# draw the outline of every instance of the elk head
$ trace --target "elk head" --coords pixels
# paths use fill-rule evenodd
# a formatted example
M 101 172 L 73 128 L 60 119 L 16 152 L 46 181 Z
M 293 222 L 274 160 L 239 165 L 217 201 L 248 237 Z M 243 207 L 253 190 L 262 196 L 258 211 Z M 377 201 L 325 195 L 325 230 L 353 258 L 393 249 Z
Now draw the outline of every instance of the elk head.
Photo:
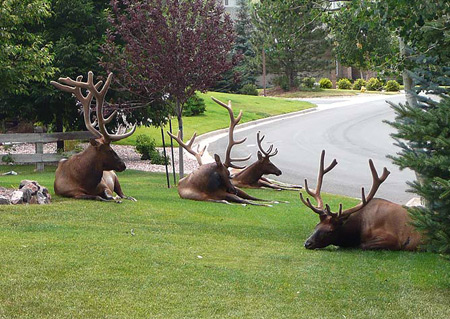
M 112 121 L 117 112 L 116 110 L 109 116 L 106 119 L 103 114 L 103 105 L 106 94 L 110 86 L 113 74 L 109 73 L 106 81 L 100 91 L 99 89 L 103 83 L 101 80 L 94 84 L 93 73 L 89 70 L 88 75 L 87 82 L 82 82 L 83 76 L 79 76 L 74 80 L 68 77 L 58 79 L 59 82 L 51 81 L 50 83 L 60 90 L 71 93 L 79 100 L 83 108 L 83 116 L 86 127 L 95 137 L 90 140 L 90 145 L 86 151 L 93 152 L 98 163 L 101 163 L 102 170 L 110 170 L 123 171 L 126 167 L 124 163 L 110 146 L 110 142 L 120 140 L 130 136 L 135 132 L 136 125 L 128 132 L 124 134 L 119 134 L 120 126 L 116 134 L 109 134 L 105 126 Z M 91 103 L 93 98 L 95 98 L 96 104 L 96 121 L 91 122 Z M 86 94 L 83 94 L 82 89 L 86 90 Z M 98 125 L 98 130 L 94 127 Z
M 265 137 L 265 136 L 260 137 L 260 133 L 258 130 L 257 135 L 257 142 L 259 149 L 258 154 L 257 152 L 258 159 L 258 163 L 259 169 L 263 175 L 269 174 L 273 174 L 277 176 L 279 176 L 282 174 L 281 170 L 274 165 L 270 160 L 270 157 L 275 156 L 278 152 L 277 148 L 272 154 L 273 145 L 270 146 L 266 152 L 262 147 L 261 143 Z
M 330 165 L 326 168 L 324 166 L 325 151 L 323 149 L 321 156 L 320 164 L 316 189 L 315 191 L 310 190 L 306 178 L 305 181 L 305 191 L 316 200 L 317 206 L 313 206 L 309 198 L 304 199 L 302 193 L 300 193 L 300 198 L 303 204 L 319 215 L 320 221 L 316 226 L 312 235 L 306 241 L 304 245 L 306 249 L 311 249 L 322 248 L 340 241 L 344 240 L 341 236 L 341 231 L 350 216 L 365 207 L 373 198 L 379 187 L 386 179 L 390 173 L 385 167 L 382 176 L 379 177 L 372 160 L 368 160 L 373 179 L 372 188 L 366 198 L 364 187 L 362 187 L 361 203 L 349 209 L 343 210 L 342 204 L 339 205 L 339 211 L 336 213 L 332 212 L 330 206 L 327 204 L 324 205 L 320 193 L 324 175 L 333 169 L 337 164 L 335 158 Z M 347 234 L 347 236 L 352 236 L 352 234 Z
M 226 166 L 221 162 L 220 157 L 216 154 L 214 154 L 214 157 L 217 168 L 214 174 L 218 174 L 218 179 L 216 180 L 220 180 L 222 184 L 225 188 L 228 193 L 234 194 L 238 193 L 236 187 L 232 184 L 230 176 L 230 173 Z

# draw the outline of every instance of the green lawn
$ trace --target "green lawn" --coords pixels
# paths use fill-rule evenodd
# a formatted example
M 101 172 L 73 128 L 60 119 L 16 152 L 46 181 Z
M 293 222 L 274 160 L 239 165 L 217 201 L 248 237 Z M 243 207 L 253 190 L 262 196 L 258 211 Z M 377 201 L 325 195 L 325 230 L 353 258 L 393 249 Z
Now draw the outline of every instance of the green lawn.
M 125 193 L 138 198 L 138 202 L 125 201 L 121 204 L 65 199 L 54 196 L 50 206 L 0 206 L 0 318 L 309 318 L 450 318 L 450 262 L 439 255 L 428 253 L 347 250 L 334 248 L 312 251 L 304 249 L 302 245 L 317 221 L 317 216 L 300 205 L 297 192 L 255 191 L 250 193 L 266 198 L 289 200 L 291 204 L 279 204 L 271 208 L 195 202 L 180 199 L 175 189 L 166 190 L 164 175 L 127 171 L 118 175 Z M 8 187 L 17 186 L 21 179 L 35 179 L 47 187 L 53 184 L 54 168 L 50 167 L 42 174 L 33 173 L 30 167 L 12 167 L 19 176 L 0 176 L 0 186 Z M 339 201 L 351 206 L 356 201 L 333 196 L 323 196 L 335 208 Z M 136 236 L 129 234 L 132 228 Z
M 315 105 L 307 102 L 287 100 L 283 98 L 265 97 L 223 93 L 215 92 L 208 92 L 204 94 L 198 94 L 205 100 L 206 106 L 206 111 L 203 115 L 192 117 L 183 117 L 185 140 L 189 139 L 195 131 L 200 135 L 215 130 L 228 127 L 230 122 L 228 113 L 224 108 L 212 101 L 211 96 L 212 96 L 226 103 L 231 100 L 234 113 L 237 115 L 242 108 L 243 114 L 241 124 L 247 122 L 276 115 L 298 111 L 313 107 Z M 128 138 L 119 142 L 119 144 L 135 144 L 136 138 L 139 134 L 147 134 L 154 138 L 158 145 L 162 145 L 160 129 L 151 127 L 139 127 L 134 135 Z M 178 130 L 178 123 L 175 118 L 172 124 L 174 128 L 175 134 Z

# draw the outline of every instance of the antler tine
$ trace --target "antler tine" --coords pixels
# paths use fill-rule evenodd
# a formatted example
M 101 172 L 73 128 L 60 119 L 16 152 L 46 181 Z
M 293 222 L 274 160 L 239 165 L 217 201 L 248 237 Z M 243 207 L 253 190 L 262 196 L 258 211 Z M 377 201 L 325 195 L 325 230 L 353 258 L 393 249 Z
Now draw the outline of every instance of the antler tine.
M 321 154 L 318 177 L 317 179 L 317 183 L 315 191 L 309 190 L 307 179 L 305 179 L 305 183 L 304 187 L 307 193 L 315 199 L 317 203 L 317 207 L 311 208 L 312 205 L 306 205 L 310 208 L 315 212 L 319 211 L 323 214 L 331 215 L 332 214 L 328 205 L 327 204 L 325 210 L 323 206 L 323 201 L 320 194 L 323 181 L 323 176 L 334 168 L 338 164 L 335 158 L 330 165 L 326 168 L 324 167 L 325 151 L 324 149 Z M 308 201 L 310 203 L 309 198 Z
M 181 146 L 187 151 L 191 154 L 195 156 L 200 167 L 202 164 L 202 156 L 206 148 L 206 145 L 204 148 L 201 152 L 195 152 L 192 148 L 192 146 L 196 137 L 196 133 L 195 132 L 187 145 L 182 141 L 181 135 L 181 131 L 178 131 L 178 135 L 176 136 L 169 132 L 167 132 L 169 136 L 177 141 L 180 146 Z
M 233 146 L 241 144 L 247 140 L 247 137 L 237 141 L 234 140 L 234 129 L 241 119 L 242 115 L 242 110 L 240 110 L 239 114 L 235 119 L 232 108 L 231 101 L 228 101 L 228 104 L 225 103 L 213 97 L 212 96 L 212 100 L 223 107 L 227 109 L 230 117 L 229 136 L 229 140 L 226 152 L 225 162 L 223 163 L 225 167 L 229 168 L 229 167 L 238 169 L 242 169 L 247 166 L 240 166 L 232 163 L 235 162 L 241 162 L 246 161 L 252 157 L 250 155 L 244 158 L 231 158 L 231 151 Z
M 59 78 L 58 81 L 66 84 L 62 84 L 58 82 L 52 81 L 50 83 L 60 90 L 71 93 L 79 100 L 83 108 L 83 116 L 86 128 L 96 137 L 99 138 L 103 135 L 95 128 L 95 124 L 91 122 L 90 116 L 91 112 L 90 106 L 94 93 L 91 89 L 85 97 L 81 90 L 82 88 L 89 89 L 88 82 L 82 82 L 83 76 L 79 75 L 75 81 L 68 77 L 64 78 Z M 102 83 L 101 81 L 94 86 L 94 89 L 97 89 Z
M 263 135 L 260 139 L 260 131 L 258 131 L 257 134 L 257 144 L 259 148 L 259 149 L 264 156 L 269 157 L 275 156 L 278 152 L 278 149 L 275 149 L 274 153 L 271 154 L 273 148 L 273 144 L 269 147 L 267 151 L 264 151 L 261 144 L 265 137 L 265 135 Z
M 373 181 L 371 189 L 367 197 L 365 195 L 365 190 L 362 186 L 361 193 L 361 203 L 351 208 L 344 210 L 340 215 L 341 218 L 348 218 L 352 214 L 358 211 L 368 204 L 374 197 L 378 189 L 382 183 L 386 180 L 390 173 L 385 166 L 382 175 L 380 178 L 377 172 L 372 160 L 370 158 L 369 163 Z
M 302 193 L 299 193 L 301 201 L 302 201 L 304 205 L 308 207 L 314 212 L 320 215 L 322 215 L 324 214 L 323 210 L 319 209 L 316 207 L 312 205 L 309 198 L 305 198 L 307 199 L 305 200 Z

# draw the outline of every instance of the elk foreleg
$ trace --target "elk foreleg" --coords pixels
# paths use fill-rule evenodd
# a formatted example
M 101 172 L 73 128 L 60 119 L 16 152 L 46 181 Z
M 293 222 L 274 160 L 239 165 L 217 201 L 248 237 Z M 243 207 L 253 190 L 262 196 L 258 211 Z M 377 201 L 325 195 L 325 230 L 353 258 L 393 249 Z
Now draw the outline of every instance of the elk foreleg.
M 80 194 L 73 197 L 73 198 L 78 199 L 90 200 L 105 201 L 114 201 L 114 198 L 110 196 L 109 198 L 105 198 L 101 196 L 97 195 Z
M 271 207 L 273 206 L 269 204 L 259 203 L 255 203 L 249 200 L 245 199 L 242 198 L 237 195 L 233 194 L 227 193 L 225 200 L 230 201 L 228 202 L 233 202 L 237 203 L 244 204 L 259 206 Z
M 115 177 L 114 182 L 114 191 L 119 197 L 123 199 L 127 199 L 133 201 L 137 201 L 134 197 L 128 196 L 125 195 L 122 190 L 118 179 L 116 175 Z
M 289 190 L 296 191 L 303 188 L 299 185 L 288 184 L 284 183 L 274 180 L 263 177 L 261 177 L 258 182 L 261 183 L 266 183 L 271 185 L 272 187 L 270 188 L 273 188 L 277 187 L 281 189 L 279 190 Z M 264 184 L 264 187 L 268 187 L 270 186 L 265 186 Z
M 249 200 L 256 201 L 272 202 L 273 201 L 257 198 L 252 196 L 248 194 L 242 190 L 238 188 L 236 188 L 236 195 L 241 198 Z

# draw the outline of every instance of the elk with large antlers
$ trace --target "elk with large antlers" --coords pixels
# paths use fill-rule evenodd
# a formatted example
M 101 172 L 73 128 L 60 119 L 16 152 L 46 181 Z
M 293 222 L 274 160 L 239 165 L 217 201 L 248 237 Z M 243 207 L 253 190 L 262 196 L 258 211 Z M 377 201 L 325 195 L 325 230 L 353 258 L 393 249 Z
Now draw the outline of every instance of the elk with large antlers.
M 273 151 L 273 144 L 265 151 L 261 144 L 265 137 L 265 136 L 260 137 L 260 133 L 258 130 L 257 135 L 257 144 L 260 150 L 257 152 L 258 160 L 244 169 L 238 171 L 232 175 L 232 182 L 235 186 L 247 188 L 269 188 L 279 190 L 297 190 L 302 188 L 301 186 L 285 184 L 277 181 L 270 180 L 262 176 L 272 174 L 279 176 L 282 174 L 281 170 L 270 161 L 270 158 L 274 156 L 278 153 L 278 148 Z
M 114 171 L 120 172 L 126 170 L 126 165 L 110 146 L 110 142 L 120 140 L 134 134 L 135 126 L 128 132 L 124 134 L 109 134 L 106 128 L 106 124 L 110 123 L 116 114 L 115 110 L 108 118 L 104 117 L 103 107 L 105 96 L 112 81 L 112 73 L 109 74 L 105 83 L 101 89 L 103 82 L 100 81 L 94 84 L 93 73 L 89 71 L 87 81 L 83 83 L 81 74 L 74 80 L 68 77 L 64 78 L 59 78 L 59 82 L 51 81 L 52 85 L 63 91 L 71 93 L 79 100 L 83 108 L 83 114 L 86 127 L 94 136 L 90 141 L 90 145 L 82 152 L 67 159 L 61 160 L 55 173 L 55 180 L 54 185 L 55 193 L 62 196 L 80 199 L 89 199 L 105 201 L 115 200 L 114 192 L 121 198 L 135 200 L 134 198 L 125 196 L 121 189 L 117 176 Z M 90 105 L 94 97 L 96 102 L 96 122 L 91 122 L 91 110 Z M 97 123 L 99 130 L 94 127 Z M 81 91 L 86 89 L 86 94 Z
M 231 183 L 230 174 L 226 166 L 221 162 L 220 157 L 215 153 L 214 158 L 215 162 L 206 164 L 202 164 L 202 157 L 205 147 L 201 152 L 199 146 L 196 152 L 192 147 L 196 136 L 195 132 L 191 140 L 187 144 L 182 141 L 180 133 L 176 136 L 168 132 L 169 135 L 174 139 L 185 149 L 190 153 L 195 156 L 199 165 L 199 168 L 179 181 L 178 188 L 178 192 L 181 198 L 202 201 L 208 201 L 224 203 L 235 202 L 235 203 L 265 206 L 271 206 L 267 204 L 255 203 L 252 201 L 260 201 L 260 199 L 253 197 L 237 188 Z
M 329 204 L 324 204 L 320 194 L 324 175 L 330 171 L 338 164 L 335 159 L 328 167 L 324 168 L 325 151 L 322 151 L 318 177 L 315 191 L 309 189 L 305 178 L 305 191 L 316 200 L 316 207 L 312 204 L 309 198 L 305 199 L 300 192 L 300 198 L 303 204 L 319 215 L 320 220 L 311 236 L 306 241 L 304 246 L 308 249 L 322 248 L 331 245 L 343 247 L 358 247 L 362 249 L 415 250 L 420 243 L 421 237 L 411 224 L 411 220 L 405 208 L 392 202 L 374 197 L 379 187 L 386 179 L 390 173 L 385 167 L 380 178 L 371 159 L 369 164 L 373 180 L 372 187 L 366 198 L 364 187 L 362 190 L 361 203 L 344 211 L 341 203 L 337 213 L 332 212 Z

